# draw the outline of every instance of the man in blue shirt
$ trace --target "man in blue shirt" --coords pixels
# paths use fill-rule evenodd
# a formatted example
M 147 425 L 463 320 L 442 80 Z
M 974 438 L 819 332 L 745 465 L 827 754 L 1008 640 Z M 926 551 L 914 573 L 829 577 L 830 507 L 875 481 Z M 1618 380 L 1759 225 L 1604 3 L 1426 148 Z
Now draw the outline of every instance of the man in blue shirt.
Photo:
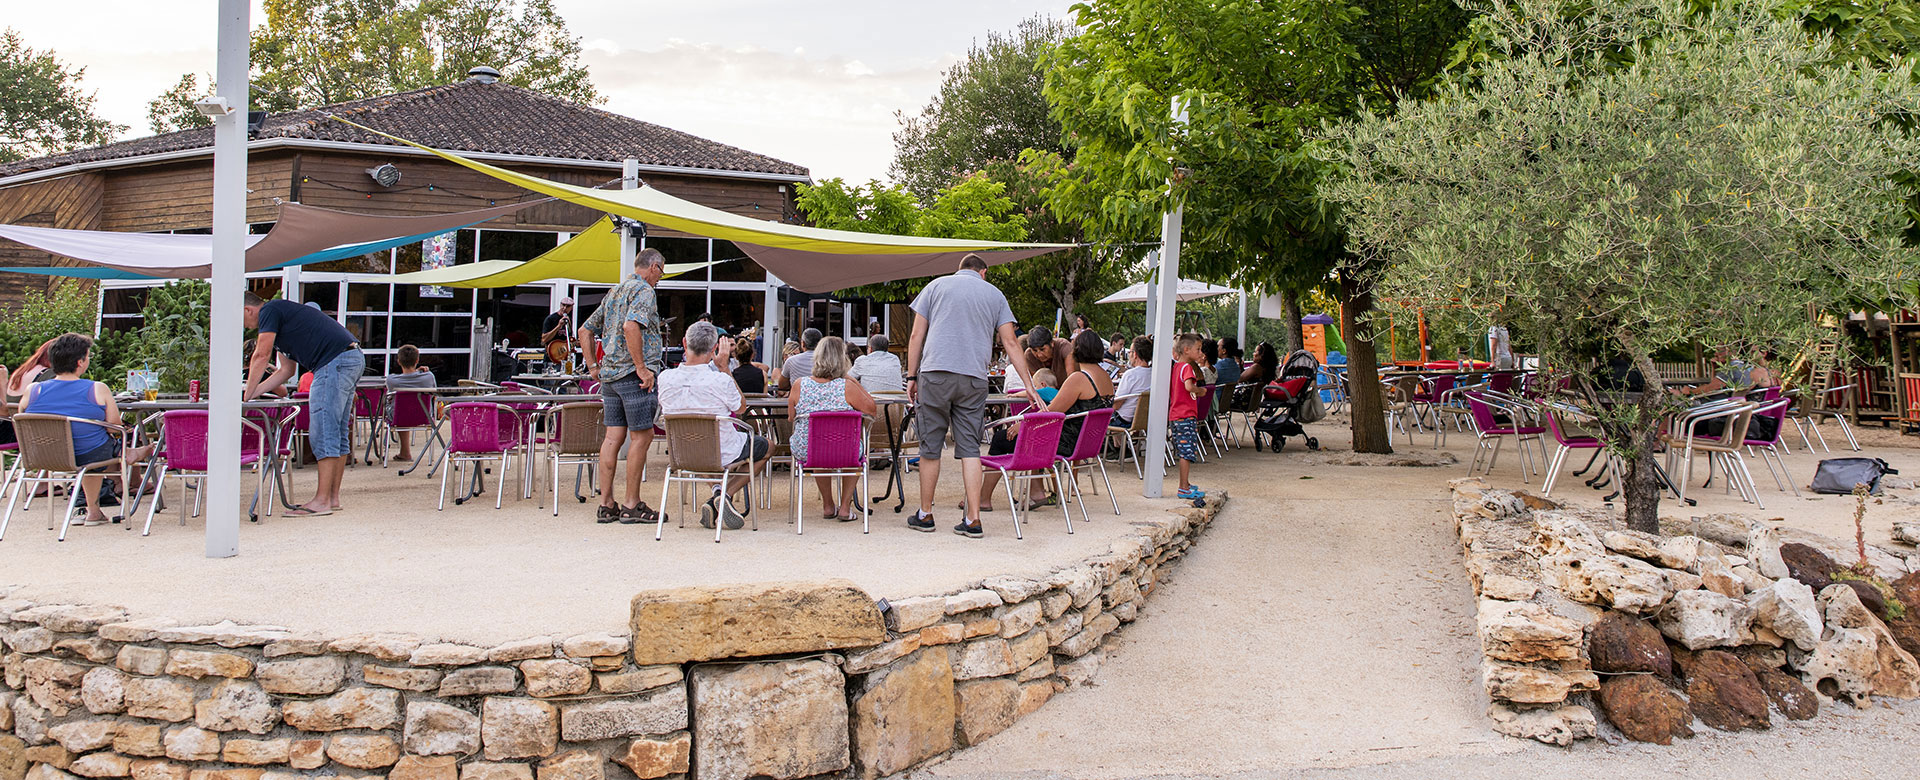
M 287 514 L 298 517 L 329 515 L 341 509 L 340 488 L 351 447 L 350 437 L 357 384 L 365 370 L 365 357 L 355 339 L 343 326 L 320 310 L 283 299 L 266 301 L 248 292 L 243 307 L 245 326 L 259 330 L 255 350 L 251 357 L 244 399 L 251 400 L 269 389 L 281 387 L 299 366 L 314 373 L 308 401 L 310 425 L 309 442 L 317 462 L 318 482 L 314 499 Z M 275 350 L 288 357 L 267 377 L 269 360 Z

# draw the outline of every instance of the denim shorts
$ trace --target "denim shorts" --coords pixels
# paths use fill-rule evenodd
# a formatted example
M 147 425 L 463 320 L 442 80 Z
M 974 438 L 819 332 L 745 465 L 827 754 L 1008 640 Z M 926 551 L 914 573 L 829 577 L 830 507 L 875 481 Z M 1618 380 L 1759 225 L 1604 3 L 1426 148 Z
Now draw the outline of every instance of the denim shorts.
M 360 349 L 354 348 L 341 353 L 326 364 L 313 370 L 314 377 L 308 397 L 310 425 L 309 430 L 310 446 L 316 459 L 347 457 L 351 451 L 350 434 L 352 426 L 357 385 L 364 372 L 366 358 Z
M 642 388 L 636 372 L 612 381 L 602 383 L 600 387 L 603 405 L 603 424 L 609 428 L 623 428 L 631 430 L 647 430 L 653 428 L 657 419 L 658 397 L 656 390 Z

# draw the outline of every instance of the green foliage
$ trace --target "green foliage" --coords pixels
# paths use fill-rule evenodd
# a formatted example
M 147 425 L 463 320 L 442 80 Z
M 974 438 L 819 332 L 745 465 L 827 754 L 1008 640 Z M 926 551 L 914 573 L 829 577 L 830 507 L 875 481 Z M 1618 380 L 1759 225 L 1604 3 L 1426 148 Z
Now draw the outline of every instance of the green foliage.
M 939 93 L 917 116 L 901 116 L 902 128 L 894 134 L 896 154 L 891 173 L 903 187 L 922 200 L 932 200 L 940 190 L 993 163 L 1010 163 L 1028 149 L 1065 153 L 1060 124 L 1051 118 L 1042 90 L 1045 74 L 1039 60 L 1074 30 L 1072 24 L 1038 15 L 1022 21 L 1012 33 L 989 32 L 984 43 L 972 46 L 963 60 L 946 71 Z
M 205 382 L 209 374 L 210 348 L 210 284 L 197 280 L 178 280 L 149 290 L 143 312 L 143 324 L 128 358 L 128 368 L 151 368 L 159 372 L 161 389 L 166 392 L 185 392 L 191 379 Z
M 1805 343 L 1815 334 L 1808 309 L 1848 311 L 1858 300 L 1908 300 L 1916 251 L 1902 244 L 1911 189 L 1895 177 L 1920 163 L 1920 145 L 1892 120 L 1920 109 L 1920 93 L 1907 63 L 1881 70 L 1856 62 L 1835 65 L 1830 43 L 1754 4 L 1727 3 L 1698 13 L 1681 0 L 1604 0 L 1579 16 L 1556 0 L 1497 5 L 1489 21 L 1503 56 L 1485 62 L 1471 83 L 1451 79 L 1430 102 L 1400 101 L 1392 118 L 1369 113 L 1331 130 L 1319 155 L 1342 171 L 1322 188 L 1322 196 L 1342 209 L 1354 251 L 1384 269 L 1383 294 L 1436 308 L 1455 305 L 1528 334 L 1553 366 L 1580 369 L 1612 355 L 1631 356 L 1653 386 L 1647 405 L 1664 398 L 1651 356 L 1662 349 L 1700 342 L 1746 352 Z M 1652 452 L 1653 407 L 1609 422 L 1609 435 L 1640 459 Z M 1629 517 L 1657 506 L 1650 482 L 1629 484 Z
M 30 49 L 18 32 L 10 28 L 0 33 L 0 162 L 8 162 L 107 143 L 127 128 L 97 116 L 94 95 L 80 91 L 85 68 L 69 68 L 56 57 L 54 51 Z
M 156 134 L 212 125 L 212 119 L 198 111 L 193 105 L 195 101 L 213 95 L 213 80 L 209 75 L 203 88 L 197 75 L 189 73 L 182 76 L 178 82 L 166 92 L 150 101 L 148 105 L 149 127 Z
M 19 307 L 0 319 L 0 362 L 11 369 L 20 366 L 46 341 L 69 332 L 93 334 L 95 320 L 96 298 L 90 291 L 77 284 L 60 284 L 49 290 L 26 288 Z
M 502 72 L 503 81 L 587 105 L 603 102 L 580 59 L 580 38 L 571 35 L 551 0 L 266 0 L 264 25 L 255 30 L 252 41 L 254 102 L 268 110 L 282 111 L 334 103 L 460 81 L 471 67 L 489 64 Z

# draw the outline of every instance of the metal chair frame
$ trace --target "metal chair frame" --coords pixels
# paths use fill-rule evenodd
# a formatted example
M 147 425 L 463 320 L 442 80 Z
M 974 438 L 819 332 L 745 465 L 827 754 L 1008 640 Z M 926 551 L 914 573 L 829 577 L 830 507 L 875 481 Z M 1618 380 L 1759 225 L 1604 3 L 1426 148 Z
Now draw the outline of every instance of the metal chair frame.
M 83 481 L 90 473 L 101 472 L 112 466 L 120 466 L 122 485 L 126 484 L 126 465 L 121 457 L 90 464 L 75 464 L 71 424 L 79 423 L 97 426 L 124 437 L 126 427 L 97 420 L 61 415 L 23 413 L 12 415 L 20 448 L 0 490 L 6 501 L 5 513 L 0 515 L 0 540 L 4 537 L 16 504 L 28 485 L 65 484 L 69 489 L 65 518 L 60 521 L 58 541 L 64 542 L 72 523 L 72 517 Z M 50 426 L 59 423 L 62 435 L 35 442 L 32 430 L 41 426 Z M 56 520 L 55 503 L 49 494 L 49 530 L 53 530 Z M 57 452 L 42 452 L 41 447 L 58 448 Z
M 744 473 L 748 478 L 746 489 L 748 516 L 752 522 L 752 530 L 758 531 L 758 511 L 753 502 L 756 472 L 751 461 L 739 463 L 740 470 L 736 470 L 734 462 L 723 462 L 727 455 L 718 451 L 718 425 L 731 425 L 751 436 L 756 433 L 750 424 L 734 417 L 702 414 L 668 414 L 658 419 L 667 431 L 668 447 L 668 461 L 663 480 L 660 508 L 666 507 L 672 486 L 676 481 L 682 484 L 680 527 L 684 528 L 689 498 L 686 488 L 699 484 L 716 484 L 724 494 L 728 482 L 737 474 Z M 687 450 L 693 449 L 694 436 L 710 436 L 716 445 L 697 454 L 706 456 L 705 462 L 687 462 L 698 458 Z M 662 511 L 656 522 L 656 541 L 662 541 L 667 515 Z M 725 523 L 723 517 L 716 517 L 714 522 L 715 542 L 720 543 Z M 702 425 L 709 430 L 703 432 L 691 430 L 689 425 Z
M 870 513 L 868 500 L 870 496 L 868 464 L 872 455 L 872 418 L 856 411 L 851 413 L 861 415 L 861 456 L 857 465 L 844 467 L 810 467 L 796 459 L 791 468 L 790 501 L 793 510 L 796 535 L 803 534 L 804 516 L 801 498 L 805 476 L 828 478 L 854 476 L 860 477 L 861 500 L 852 503 L 859 508 L 862 519 L 862 534 L 870 533 Z M 810 415 L 808 453 L 810 458 L 815 451 L 813 437 L 820 428 L 810 419 L 822 415 L 844 415 L 849 413 L 845 409 L 836 411 L 816 412 Z

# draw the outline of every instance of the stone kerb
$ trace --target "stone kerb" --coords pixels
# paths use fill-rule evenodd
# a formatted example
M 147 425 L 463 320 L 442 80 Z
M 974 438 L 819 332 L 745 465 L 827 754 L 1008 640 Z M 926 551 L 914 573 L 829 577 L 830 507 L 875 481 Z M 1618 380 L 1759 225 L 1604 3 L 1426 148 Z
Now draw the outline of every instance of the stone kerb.
M 639 780 L 693 775 L 705 780 L 894 775 L 991 736 L 1096 672 L 1105 640 L 1136 615 L 1168 564 L 1188 549 L 1225 503 L 1223 494 L 1198 507 L 1127 520 L 1136 530 L 1103 552 L 1039 579 L 991 578 L 954 593 L 877 602 L 846 581 L 651 591 L 633 599 L 633 634 L 550 635 L 485 647 L 382 633 L 327 638 L 273 626 L 232 624 L 186 626 L 109 607 L 0 600 L 0 779 L 291 780 L 304 774 L 382 780 Z
M 1609 512 L 1571 510 L 1523 492 L 1494 489 L 1472 478 L 1453 481 L 1454 514 L 1467 572 L 1478 597 L 1477 631 L 1483 650 L 1482 675 L 1496 732 L 1561 745 L 1598 735 L 1602 717 L 1628 739 L 1666 744 L 1674 737 L 1692 736 L 1697 725 L 1723 730 L 1767 729 L 1776 715 L 1798 720 L 1813 718 L 1821 702 L 1843 701 L 1862 707 L 1875 695 L 1907 699 L 1920 697 L 1920 577 L 1912 560 L 1871 547 L 1866 563 L 1912 612 L 1889 609 L 1878 587 L 1834 573 L 1858 558 L 1849 545 L 1810 533 L 1730 515 L 1712 515 L 1677 524 L 1659 536 L 1624 530 Z

